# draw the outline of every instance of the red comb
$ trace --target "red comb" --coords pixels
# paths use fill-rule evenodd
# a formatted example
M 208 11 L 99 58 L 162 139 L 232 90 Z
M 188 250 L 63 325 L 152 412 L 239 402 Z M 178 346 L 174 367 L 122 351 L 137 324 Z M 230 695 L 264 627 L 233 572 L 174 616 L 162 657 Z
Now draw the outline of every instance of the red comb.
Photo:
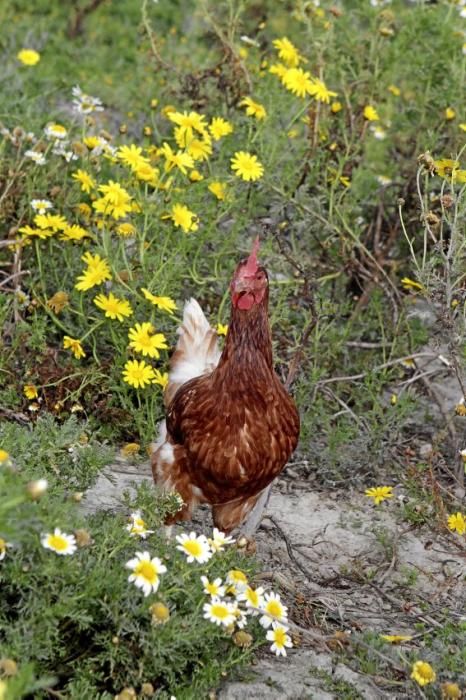
M 243 274 L 247 276 L 253 276 L 257 271 L 258 267 L 257 254 L 259 250 L 260 245 L 259 236 L 257 236 L 253 244 L 252 249 L 245 266 L 243 270 Z

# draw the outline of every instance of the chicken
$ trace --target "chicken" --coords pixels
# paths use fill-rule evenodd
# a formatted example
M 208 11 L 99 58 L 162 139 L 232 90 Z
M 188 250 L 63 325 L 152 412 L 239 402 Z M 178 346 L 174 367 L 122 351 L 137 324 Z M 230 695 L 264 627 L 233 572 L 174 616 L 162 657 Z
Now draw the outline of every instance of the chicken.
M 210 326 L 196 300 L 192 299 L 186 303 L 177 346 L 170 363 L 169 382 L 165 392 L 166 420 L 161 424 L 159 438 L 153 447 L 152 468 L 155 482 L 165 490 L 179 492 L 185 504 L 167 523 L 190 519 L 194 507 L 201 502 L 211 504 L 214 525 L 226 533 L 241 525 L 262 495 L 262 503 L 268 486 L 282 470 L 296 447 L 299 435 L 299 416 L 295 405 L 274 370 L 268 311 L 269 286 L 267 272 L 257 261 L 259 242 L 256 238 L 251 254 L 238 265 L 230 285 L 231 303 L 231 318 L 223 352 L 218 349 L 216 333 Z

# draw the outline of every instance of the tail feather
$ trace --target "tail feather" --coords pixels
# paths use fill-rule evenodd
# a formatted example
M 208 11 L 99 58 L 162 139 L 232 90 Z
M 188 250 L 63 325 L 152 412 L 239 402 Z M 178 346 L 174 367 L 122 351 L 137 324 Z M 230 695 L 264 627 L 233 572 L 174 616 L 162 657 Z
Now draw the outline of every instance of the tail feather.
M 186 382 L 195 377 L 211 372 L 217 365 L 221 354 L 218 345 L 217 335 L 208 322 L 199 304 L 195 299 L 191 298 L 185 305 L 183 315 L 183 321 L 178 330 L 179 337 L 175 351 L 171 357 L 169 379 L 165 394 L 165 405 L 168 406 L 178 389 Z

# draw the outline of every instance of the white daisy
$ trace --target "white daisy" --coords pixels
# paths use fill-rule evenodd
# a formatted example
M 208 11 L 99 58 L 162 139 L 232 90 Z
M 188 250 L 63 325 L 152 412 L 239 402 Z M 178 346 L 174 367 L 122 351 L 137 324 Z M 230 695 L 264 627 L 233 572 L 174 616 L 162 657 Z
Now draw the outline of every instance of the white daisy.
M 384 140 L 386 137 L 386 131 L 381 127 L 377 125 L 371 125 L 370 129 L 377 140 Z
M 258 615 L 260 610 L 263 606 L 265 602 L 264 599 L 264 589 L 261 587 L 254 589 L 248 585 L 237 597 L 238 601 L 245 601 L 247 610 L 253 615 Z
M 208 539 L 208 541 L 213 552 L 223 551 L 226 544 L 232 544 L 236 541 L 231 537 L 226 535 L 217 528 L 213 528 L 213 537 Z
M 158 557 L 151 557 L 148 551 L 143 552 L 136 552 L 136 556 L 125 564 L 125 567 L 133 571 L 128 578 L 128 582 L 134 582 L 137 588 L 141 588 L 146 597 L 152 592 L 157 592 L 160 582 L 159 575 L 167 572 L 167 568 Z
M 66 128 L 60 124 L 54 123 L 47 125 L 44 129 L 45 136 L 49 138 L 61 139 L 65 139 L 68 133 Z
M 75 98 L 72 103 L 77 112 L 81 114 L 89 114 L 98 111 L 103 111 L 102 101 L 97 97 L 93 97 L 84 93 L 79 86 L 72 87 L 72 93 Z
M 141 516 L 141 512 L 138 510 L 130 515 L 130 521 L 126 528 L 130 535 L 131 536 L 138 536 L 142 539 L 146 539 L 148 535 L 154 533 L 154 531 L 147 529 L 146 523 Z
M 46 164 L 46 160 L 43 154 L 37 151 L 30 149 L 26 151 L 25 150 L 24 156 L 30 159 L 37 165 L 42 165 Z
M 214 581 L 210 582 L 206 575 L 201 576 L 201 581 L 203 585 L 203 589 L 206 594 L 215 597 L 221 597 L 225 595 L 225 587 L 222 583 L 221 578 L 216 578 Z
M 272 629 L 268 631 L 266 636 L 267 640 L 272 641 L 273 643 L 270 648 L 277 656 L 281 655 L 286 657 L 286 651 L 285 647 L 289 648 L 293 646 L 292 641 L 287 632 L 287 628 L 280 625 L 275 625 Z
M 30 203 L 33 209 L 40 214 L 45 214 L 47 210 L 52 208 L 53 204 L 49 200 L 43 199 L 33 199 Z
M 178 543 L 177 549 L 182 552 L 187 556 L 187 562 L 191 563 L 195 561 L 199 563 L 205 563 L 210 559 L 212 555 L 207 538 L 203 535 L 196 536 L 195 532 L 192 532 L 188 535 L 184 533 L 175 537 Z
M 54 533 L 48 533 L 42 536 L 41 543 L 44 548 L 49 549 L 60 555 L 72 555 L 77 549 L 75 536 L 64 533 L 58 527 L 54 529 Z
M 248 580 L 245 574 L 240 570 L 230 570 L 227 575 L 226 579 L 229 584 L 234 588 L 235 593 L 239 593 L 243 591 L 247 588 L 248 584 Z
M 265 594 L 263 603 L 260 610 L 264 613 L 258 622 L 265 628 L 272 626 L 273 622 L 277 622 L 286 623 L 287 619 L 287 607 L 283 605 L 280 599 L 280 595 L 272 592 Z
M 205 603 L 203 607 L 204 614 L 203 617 L 220 626 L 222 625 L 226 627 L 234 624 L 236 620 L 235 612 L 236 610 L 236 605 L 223 601 L 218 598 L 213 598 L 210 603 Z

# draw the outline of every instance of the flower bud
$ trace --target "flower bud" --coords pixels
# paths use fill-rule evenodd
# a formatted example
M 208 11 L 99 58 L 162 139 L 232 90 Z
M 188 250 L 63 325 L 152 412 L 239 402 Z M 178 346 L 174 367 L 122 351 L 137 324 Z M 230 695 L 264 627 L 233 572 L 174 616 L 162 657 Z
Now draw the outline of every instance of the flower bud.
M 16 675 L 18 671 L 18 667 L 16 662 L 12 659 L 8 658 L 2 658 L 0 661 L 0 674 L 5 677 L 11 677 Z
M 233 641 L 235 645 L 241 648 L 246 648 L 250 647 L 253 641 L 253 638 L 251 634 L 244 630 L 238 630 L 233 636 Z
M 156 602 L 149 607 L 152 617 L 152 624 L 156 625 L 165 624 L 169 620 L 170 616 L 170 612 L 168 607 L 164 603 L 160 602 Z
M 39 500 L 43 496 L 46 491 L 48 487 L 48 481 L 43 478 L 41 479 L 29 482 L 26 486 L 26 490 L 31 499 L 35 501 Z

